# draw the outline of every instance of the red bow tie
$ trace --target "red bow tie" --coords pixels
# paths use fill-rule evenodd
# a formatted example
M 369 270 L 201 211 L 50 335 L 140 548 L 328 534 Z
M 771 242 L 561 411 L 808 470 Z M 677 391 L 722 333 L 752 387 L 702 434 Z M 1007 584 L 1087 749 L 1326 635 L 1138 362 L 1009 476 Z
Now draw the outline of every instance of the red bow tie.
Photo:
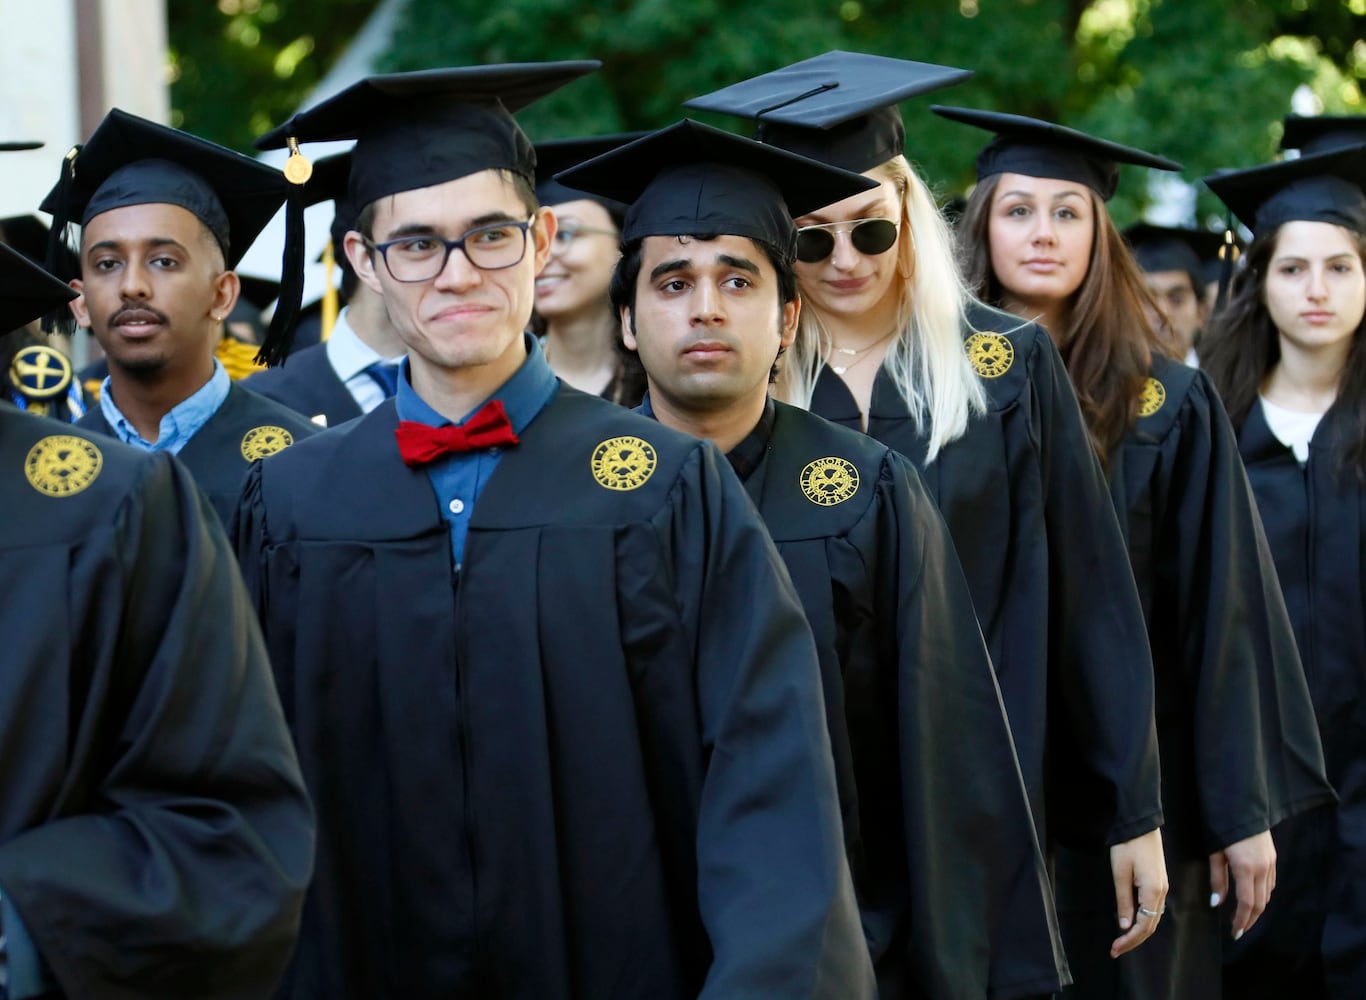
M 424 465 L 444 455 L 519 443 L 500 400 L 492 400 L 479 409 L 462 425 L 451 425 L 436 427 L 413 421 L 401 421 L 395 432 L 401 457 L 406 465 L 413 467 Z

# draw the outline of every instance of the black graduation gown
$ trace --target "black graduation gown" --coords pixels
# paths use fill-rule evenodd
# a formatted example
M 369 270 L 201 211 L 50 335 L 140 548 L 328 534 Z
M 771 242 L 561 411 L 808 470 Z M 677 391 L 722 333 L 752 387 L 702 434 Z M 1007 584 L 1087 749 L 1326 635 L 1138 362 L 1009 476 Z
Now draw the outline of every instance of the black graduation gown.
M 782 564 L 742 488 L 715 449 L 599 399 L 563 387 L 501 459 L 474 508 L 460 569 L 453 571 L 449 534 L 425 470 L 404 467 L 396 450 L 394 402 L 252 468 L 236 525 L 239 559 L 260 611 L 283 700 L 319 816 L 319 859 L 286 996 L 562 999 L 871 996 L 872 974 L 843 853 L 838 806 L 812 637 Z
M 257 458 L 265 457 L 316 433 L 320 429 L 287 407 L 233 383 L 223 403 L 209 420 L 186 444 L 177 455 L 193 475 L 196 484 L 208 499 L 225 527 L 230 524 L 247 470 Z M 102 434 L 114 436 L 99 406 L 93 406 L 78 423 L 80 427 Z
M 796 408 L 777 403 L 768 451 L 744 481 L 786 563 L 813 630 L 821 661 L 831 739 L 845 808 L 847 844 L 869 946 L 875 960 L 882 1000 L 904 997 L 1009 997 L 1050 993 L 1058 988 L 1060 958 L 1051 895 L 1001 699 L 950 537 L 915 468 L 885 445 Z
M 256 624 L 223 532 L 181 465 L 0 403 L 0 587 L 4 653 L 0 657 L 0 756 L 5 770 L 0 805 L 0 887 L 14 905 L 64 996 L 109 998 L 259 997 L 268 995 L 284 968 L 295 935 L 312 861 L 313 821 Z
M 1124 531 L 1148 627 L 1155 667 L 1156 715 L 1163 784 L 1163 841 L 1170 886 L 1165 915 L 1152 939 L 1117 961 L 1109 957 L 1114 899 L 1107 853 L 1058 852 L 1058 905 L 1076 985 L 1067 996 L 1140 1000 L 1169 996 L 1214 997 L 1220 993 L 1222 943 L 1235 901 L 1220 910 L 1210 909 L 1209 855 L 1309 808 L 1332 800 L 1304 675 L 1270 553 L 1240 459 L 1234 433 L 1207 375 L 1162 357 L 1153 358 L 1152 379 L 1138 420 L 1110 460 L 1111 494 Z
M 1328 776 L 1340 803 L 1289 820 L 1273 830 L 1279 857 L 1278 885 L 1264 917 L 1232 948 L 1226 980 L 1244 987 L 1246 996 L 1273 996 L 1293 988 L 1297 997 L 1361 997 L 1366 987 L 1366 491 L 1350 474 L 1336 474 L 1335 441 L 1353 432 L 1346 408 L 1331 407 L 1312 438 L 1308 463 L 1303 467 L 1268 427 L 1260 404 L 1253 405 L 1240 430 L 1238 441 L 1281 582 L 1318 722 Z
M 319 414 L 325 417 L 327 427 L 333 427 L 361 415 L 361 409 L 329 361 L 324 343 L 318 343 L 291 354 L 284 364 L 255 373 L 242 381 L 244 387 L 279 403 L 310 419 Z
M 1103 472 L 1088 442 L 1083 419 L 1058 351 L 1041 327 L 977 303 L 967 313 L 974 330 L 1004 335 L 1009 361 L 981 380 L 988 393 L 988 413 L 970 419 L 966 433 L 925 465 L 926 444 L 886 371 L 879 371 L 873 390 L 867 431 L 917 464 L 949 527 L 997 673 L 1040 837 L 1047 854 L 1055 841 L 1089 848 L 1122 842 L 1158 827 L 1162 821 L 1151 658 L 1140 604 Z M 819 378 L 810 409 L 845 426 L 860 427 L 857 404 L 840 378 L 826 367 Z

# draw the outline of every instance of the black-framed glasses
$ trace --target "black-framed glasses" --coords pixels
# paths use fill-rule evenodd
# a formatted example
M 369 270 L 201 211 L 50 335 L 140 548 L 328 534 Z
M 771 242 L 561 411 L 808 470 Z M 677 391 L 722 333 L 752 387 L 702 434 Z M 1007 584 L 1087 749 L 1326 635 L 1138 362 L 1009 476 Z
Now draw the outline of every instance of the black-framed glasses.
M 432 234 L 403 237 L 378 244 L 365 240 L 366 246 L 380 253 L 391 276 L 397 281 L 407 283 L 421 282 L 434 278 L 443 271 L 453 250 L 460 249 L 472 265 L 482 270 L 497 270 L 512 267 L 524 259 L 528 230 L 535 219 L 535 215 L 523 222 L 499 222 L 471 229 L 455 240 L 447 240 Z
M 878 255 L 887 251 L 895 244 L 899 228 L 894 220 L 883 218 L 873 218 L 805 226 L 798 229 L 796 255 L 798 260 L 808 263 L 818 262 L 828 257 L 834 250 L 836 232 L 848 231 L 853 248 L 866 255 Z
M 559 249 L 565 249 L 581 236 L 594 235 L 601 235 L 618 238 L 620 234 L 615 230 L 563 222 L 556 231 L 554 242 Z

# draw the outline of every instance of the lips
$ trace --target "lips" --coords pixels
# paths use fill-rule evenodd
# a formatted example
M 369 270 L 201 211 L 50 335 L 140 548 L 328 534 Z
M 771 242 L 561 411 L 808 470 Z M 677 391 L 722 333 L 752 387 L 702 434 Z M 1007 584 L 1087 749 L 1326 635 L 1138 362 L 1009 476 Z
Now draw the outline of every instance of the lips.
M 491 307 L 485 305 L 464 303 L 451 306 L 433 315 L 432 320 L 437 322 L 446 321 L 457 321 L 470 319 L 489 314 L 494 311 Z
M 144 335 L 166 325 L 166 318 L 154 310 L 146 309 L 125 309 L 114 315 L 109 326 L 126 336 L 133 336 Z
M 731 347 L 723 342 L 712 340 L 694 342 L 684 349 L 683 354 L 687 356 L 702 359 L 717 357 L 731 352 Z
M 1322 324 L 1331 321 L 1335 314 L 1331 312 L 1321 311 L 1307 311 L 1300 314 L 1301 318 L 1310 323 L 1315 324 Z
M 567 279 L 567 275 L 554 274 L 550 275 L 543 275 L 537 278 L 535 285 L 537 294 L 546 294 L 553 291 L 562 285 Z
M 860 290 L 865 287 L 872 279 L 870 275 L 864 277 L 832 280 L 827 282 L 828 286 L 836 291 L 851 292 Z

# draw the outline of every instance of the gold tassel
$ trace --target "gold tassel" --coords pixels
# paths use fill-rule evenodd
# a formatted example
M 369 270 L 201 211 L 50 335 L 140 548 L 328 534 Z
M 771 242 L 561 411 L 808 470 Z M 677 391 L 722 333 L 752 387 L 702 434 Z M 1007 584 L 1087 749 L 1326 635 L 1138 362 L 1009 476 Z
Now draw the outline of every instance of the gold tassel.
M 335 263 L 334 248 L 330 238 L 323 252 L 322 259 L 325 269 L 325 288 L 321 302 L 321 340 L 325 342 L 329 337 L 336 323 L 339 311 L 339 297 L 334 282 Z

